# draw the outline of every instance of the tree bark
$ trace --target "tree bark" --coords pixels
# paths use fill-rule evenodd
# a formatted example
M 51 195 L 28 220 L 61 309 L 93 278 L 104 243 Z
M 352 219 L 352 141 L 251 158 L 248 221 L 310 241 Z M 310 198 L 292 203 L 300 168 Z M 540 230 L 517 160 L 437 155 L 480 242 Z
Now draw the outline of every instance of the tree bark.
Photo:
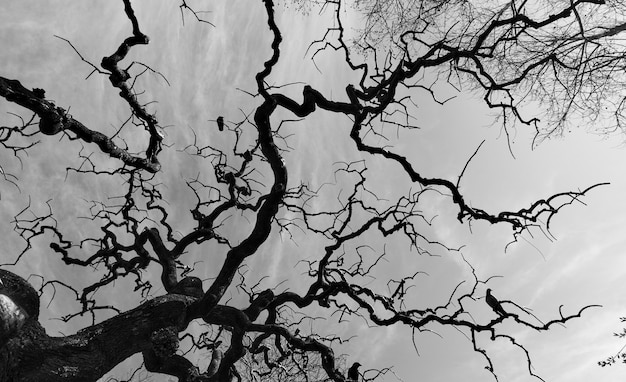
M 168 294 L 148 301 L 136 308 L 98 324 L 84 329 L 73 335 L 62 337 L 52 337 L 47 335 L 38 321 L 34 319 L 28 319 L 19 332 L 0 349 L 0 382 L 73 381 L 95 381 L 122 361 L 136 353 L 153 350 L 152 335 L 163 328 L 173 328 L 178 332 L 184 329 L 187 324 L 186 317 L 186 309 L 195 299 L 184 295 Z

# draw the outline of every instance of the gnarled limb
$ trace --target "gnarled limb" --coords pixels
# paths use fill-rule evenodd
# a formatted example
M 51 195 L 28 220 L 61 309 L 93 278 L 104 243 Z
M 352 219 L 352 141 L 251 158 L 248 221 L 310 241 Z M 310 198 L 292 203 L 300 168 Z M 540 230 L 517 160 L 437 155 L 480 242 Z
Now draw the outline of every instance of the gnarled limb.
M 121 148 L 105 135 L 97 131 L 90 129 L 74 118 L 66 113 L 62 108 L 56 106 L 53 102 L 37 97 L 34 93 L 23 86 L 19 81 L 0 77 L 0 96 L 4 97 L 7 101 L 13 102 L 32 111 L 38 115 L 40 119 L 40 128 L 44 125 L 44 134 L 56 134 L 62 131 L 73 132 L 77 138 L 89 143 L 94 143 L 99 147 L 101 151 L 110 156 L 119 159 L 126 165 L 146 170 L 150 172 L 156 172 L 160 170 L 160 165 L 156 158 L 142 158 L 132 155 L 125 150 Z

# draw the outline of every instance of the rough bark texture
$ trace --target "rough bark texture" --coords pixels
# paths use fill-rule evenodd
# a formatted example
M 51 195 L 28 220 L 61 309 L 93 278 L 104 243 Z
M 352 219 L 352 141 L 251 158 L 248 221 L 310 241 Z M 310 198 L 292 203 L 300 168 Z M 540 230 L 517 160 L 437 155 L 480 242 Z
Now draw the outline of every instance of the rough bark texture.
M 122 361 L 136 353 L 153 349 L 156 334 L 164 329 L 173 327 L 175 334 L 186 326 L 186 308 L 195 300 L 191 297 L 178 294 L 168 294 L 151 300 L 134 309 L 66 337 L 52 337 L 47 335 L 38 321 L 30 316 L 21 328 L 0 350 L 0 382 L 71 381 L 95 381 Z

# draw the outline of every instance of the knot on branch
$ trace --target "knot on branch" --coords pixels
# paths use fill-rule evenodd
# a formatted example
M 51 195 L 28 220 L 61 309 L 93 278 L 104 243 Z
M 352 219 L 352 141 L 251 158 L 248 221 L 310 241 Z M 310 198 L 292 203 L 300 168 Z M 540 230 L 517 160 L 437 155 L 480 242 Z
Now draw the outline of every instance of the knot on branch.
M 150 339 L 152 343 L 152 347 L 154 352 L 159 359 L 166 359 L 174 355 L 177 350 L 179 346 L 178 331 L 176 327 L 171 326 L 169 327 L 161 328 L 152 333 Z
M 39 129 L 43 134 L 50 135 L 54 135 L 58 133 L 64 129 L 66 116 L 64 108 L 58 107 L 55 109 L 49 110 L 44 113 L 39 114 Z
M 40 88 L 33 88 L 32 91 L 35 96 L 36 97 L 41 99 L 45 99 L 45 90 Z
M 39 128 L 42 133 L 46 135 L 54 135 L 58 133 L 63 130 L 63 124 L 61 118 L 53 118 L 45 117 L 40 119 L 39 124 Z
M 64 129 L 65 122 L 66 116 L 65 117 L 66 111 L 62 108 L 58 107 L 53 111 L 48 111 L 44 114 L 40 114 L 39 128 L 42 133 L 46 135 L 54 135 L 58 133 Z

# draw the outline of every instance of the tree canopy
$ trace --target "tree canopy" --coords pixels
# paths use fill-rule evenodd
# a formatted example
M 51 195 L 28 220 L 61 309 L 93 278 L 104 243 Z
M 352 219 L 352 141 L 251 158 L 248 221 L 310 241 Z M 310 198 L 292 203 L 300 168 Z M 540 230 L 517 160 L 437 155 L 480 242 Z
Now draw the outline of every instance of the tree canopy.
M 489 202 L 499 190 L 487 187 L 472 191 L 464 183 L 483 147 L 482 137 L 467 138 L 466 124 L 489 121 L 500 128 L 510 157 L 518 131 L 532 131 L 531 148 L 583 124 L 603 133 L 623 129 L 623 49 L 621 36 L 626 27 L 626 9 L 617 1 L 487 1 L 447 0 L 261 1 L 227 5 L 202 2 L 103 1 L 94 6 L 60 0 L 52 5 L 10 2 L 4 17 L 38 20 L 41 30 L 21 26 L 0 36 L 8 51 L 0 72 L 0 131 L 3 216 L 22 245 L 13 253 L 2 253 L 0 275 L 0 381 L 96 381 L 120 366 L 186 381 L 271 380 L 348 382 L 357 372 L 363 380 L 396 380 L 393 365 L 371 364 L 380 349 L 368 348 L 350 355 L 369 334 L 400 329 L 416 356 L 423 352 L 423 337 L 460 334 L 461 341 L 450 342 L 450 355 L 465 351 L 476 356 L 470 368 L 481 377 L 497 379 L 506 364 L 497 358 L 501 347 L 515 350 L 515 362 L 530 377 L 542 380 L 524 340 L 527 331 L 544 334 L 583 318 L 600 305 L 581 301 L 575 307 L 555 303 L 550 314 L 511 298 L 494 286 L 501 275 L 488 273 L 465 256 L 463 245 L 447 234 L 458 224 L 484 239 L 503 226 L 512 245 L 539 234 L 551 240 L 555 219 L 609 183 L 598 180 L 555 192 L 534 183 L 531 200 L 512 194 L 503 208 Z M 11 34 L 32 29 L 32 40 L 47 38 L 41 52 L 10 46 Z M 460 146 L 445 147 L 423 132 L 428 126 L 442 127 L 440 137 L 458 133 Z M 428 152 L 455 151 L 464 160 L 448 165 L 428 162 Z M 455 115 L 458 125 L 442 129 L 443 114 Z

